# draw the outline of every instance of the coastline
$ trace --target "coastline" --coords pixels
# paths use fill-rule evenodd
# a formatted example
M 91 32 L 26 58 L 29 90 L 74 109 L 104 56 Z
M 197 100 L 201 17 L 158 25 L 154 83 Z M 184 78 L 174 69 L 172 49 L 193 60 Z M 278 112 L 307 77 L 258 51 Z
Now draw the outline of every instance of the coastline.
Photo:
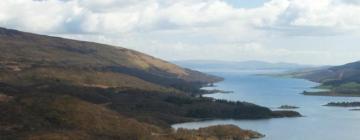
M 219 119 L 215 120 L 211 119 L 197 120 L 196 122 L 187 124 L 188 123 L 182 123 L 174 124 L 173 128 L 196 128 L 209 126 L 219 124 L 235 124 L 238 126 L 249 129 L 258 131 L 259 132 L 267 134 L 265 135 L 267 136 L 263 139 L 272 139 L 275 137 L 279 137 L 277 133 L 271 130 L 269 131 L 265 129 L 259 129 L 258 126 L 274 126 L 274 127 L 271 128 L 275 128 L 275 127 L 274 124 L 259 124 L 258 121 L 261 122 L 261 120 L 267 120 L 264 122 L 270 122 L 271 119 L 272 120 L 277 120 L 275 121 L 271 121 L 272 122 L 280 123 L 285 122 L 286 122 L 285 127 L 287 123 L 291 125 L 291 122 L 287 120 L 287 118 L 270 118 L 266 119 L 251 119 L 249 124 L 248 126 L 246 119 Z M 293 93 L 296 94 L 301 94 L 301 93 L 303 89 L 307 89 L 305 90 L 313 92 L 318 92 L 326 90 L 328 90 L 323 87 L 318 86 L 321 84 L 321 83 L 302 78 L 286 77 L 281 77 L 284 78 L 299 79 L 303 80 L 306 85 L 311 85 L 304 88 L 300 89 L 296 89 L 299 90 Z M 305 124 L 311 120 L 314 114 L 309 114 L 309 112 L 303 111 L 303 109 L 300 111 L 304 113 L 304 118 L 289 118 L 290 120 L 295 119 L 293 120 L 300 119 L 301 121 L 305 121 Z M 217 88 L 221 89 L 222 87 L 226 90 L 227 89 L 232 89 L 231 85 L 229 88 L 224 88 L 222 85 L 226 85 L 228 83 L 221 83 Z M 316 103 L 316 108 L 322 108 L 320 107 L 323 103 L 321 100 L 320 103 Z M 313 100 L 317 100 L 319 98 L 315 97 L 309 97 Z M 301 105 L 301 108 L 307 108 L 310 106 Z M 360 109 L 351 109 L 351 111 L 359 111 Z M 311 132 L 307 136 L 308 138 L 311 137 Z M 283 129 L 280 129 L 282 131 L 287 132 L 289 132 Z M 265 75 L 255 75 L 258 76 L 267 76 Z M 301 95 L 304 99 L 308 98 Z M 244 126 L 242 121 L 246 122 Z M 305 82 L 310 81 L 311 84 Z M 235 123 L 236 121 L 240 121 L 239 123 Z M 235 89 L 236 93 L 239 91 Z M 296 125 L 303 125 L 300 123 Z M 275 76 L 268 76 L 271 77 L 277 77 Z M 286 104 L 292 104 L 290 103 L 283 103 Z M 224 94 L 223 94 L 221 95 L 228 96 Z M 282 135 L 287 135 L 285 134 L 279 134 Z M 285 137 L 281 136 L 279 136 L 283 138 Z M 251 121 L 253 120 L 254 122 Z M 201 122 L 204 121 L 206 122 Z
M 360 97 L 360 95 L 358 94 L 346 94 L 338 93 L 330 91 L 326 91 L 314 92 L 305 91 L 302 93 L 300 93 L 306 96 L 324 96 L 339 97 Z
M 324 87 L 322 84 L 322 83 L 308 79 L 294 76 L 288 75 L 266 75 L 268 76 L 281 77 L 288 78 L 301 79 L 316 83 L 320 84 L 319 85 L 311 88 L 311 90 L 319 90 L 317 91 L 306 91 L 306 90 L 299 94 L 301 94 L 307 96 L 321 96 L 338 97 L 360 97 L 360 94 L 349 94 L 339 93 L 332 91 L 332 89 L 328 87 Z
M 305 78 L 301 77 L 297 77 L 292 75 L 288 75 L 284 74 L 286 75 L 270 75 L 268 76 L 283 77 L 288 78 L 301 79 L 316 83 L 320 84 L 319 85 L 311 88 L 313 90 L 319 90 L 317 91 L 304 91 L 301 93 L 299 94 L 302 94 L 306 96 L 321 96 L 338 97 L 360 97 L 360 94 L 350 93 L 339 93 L 333 90 L 331 86 L 326 86 L 321 83 L 320 82 Z

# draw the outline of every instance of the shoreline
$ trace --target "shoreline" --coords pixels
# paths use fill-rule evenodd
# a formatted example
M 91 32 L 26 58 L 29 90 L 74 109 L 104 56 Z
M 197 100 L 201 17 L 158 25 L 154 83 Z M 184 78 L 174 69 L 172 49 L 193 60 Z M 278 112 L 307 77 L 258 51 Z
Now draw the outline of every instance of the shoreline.
M 179 122 L 171 124 L 170 125 L 172 129 L 173 127 L 173 125 L 182 124 L 186 123 L 199 122 L 215 120 L 266 120 L 273 119 L 290 118 L 305 117 L 300 113 L 296 111 L 290 110 L 284 110 L 280 109 L 276 110 L 271 110 L 269 107 L 263 106 L 269 109 L 272 113 L 272 115 L 267 117 L 251 118 L 244 119 L 238 118 L 197 118 L 189 121 Z M 201 88 L 212 87 L 217 87 L 215 84 L 215 83 L 222 82 L 226 79 L 223 79 L 223 80 L 213 83 L 206 84 L 206 85 L 200 88 L 202 91 L 196 95 L 200 95 L 199 96 L 195 98 L 202 98 L 203 95 L 212 94 L 218 94 L 216 93 L 223 94 L 234 93 L 234 91 L 230 91 L 215 89 L 201 89 Z M 206 98 L 211 98 L 215 100 L 217 100 L 217 99 L 212 97 L 208 97 Z M 251 103 L 256 105 L 258 105 L 255 103 Z M 211 86 L 208 85 L 212 84 L 211 85 Z
M 346 94 L 331 92 L 311 92 L 305 91 L 302 93 L 300 93 L 306 96 L 323 96 L 338 97 L 360 97 L 360 94 Z
M 179 128 L 185 128 L 183 127 L 178 127 L 176 126 L 181 126 L 182 124 L 186 125 L 188 123 L 192 123 L 208 121 L 225 120 L 237 120 L 241 121 L 246 120 L 251 120 L 255 121 L 277 119 L 296 118 L 305 117 L 305 116 L 298 112 L 293 110 L 285 110 L 279 109 L 273 110 L 268 107 L 264 106 L 267 108 L 272 112 L 272 115 L 267 117 L 253 118 L 244 119 L 238 118 L 199 118 L 187 121 L 182 122 L 178 122 L 171 124 L 170 123 L 171 128 L 175 129 L 175 130 Z M 217 89 L 215 88 L 217 87 L 216 83 L 222 82 L 226 80 L 224 78 L 223 80 L 216 82 L 207 84 L 200 88 L 203 92 L 199 93 L 197 97 L 201 99 L 202 95 L 211 94 L 216 94 L 218 93 L 223 94 L 234 93 L 234 91 L 228 91 Z M 208 88 L 206 87 L 214 88 L 213 89 L 201 89 L 203 88 Z M 210 97 L 215 100 L 217 99 L 215 98 L 214 98 Z M 208 125 L 211 126 L 215 126 L 213 125 Z M 242 127 L 240 126 L 239 126 L 240 128 Z
M 307 96 L 320 96 L 337 97 L 360 97 L 360 94 L 355 94 L 353 93 L 351 94 L 337 93 L 331 90 L 331 88 L 325 87 L 323 87 L 322 83 L 308 79 L 299 77 L 291 76 L 285 76 L 287 77 L 297 79 L 301 79 L 316 83 L 320 84 L 319 85 L 311 88 L 311 89 L 318 90 L 324 90 L 322 91 L 305 91 L 299 94 L 301 94 Z M 283 76 L 278 76 L 281 77 Z
M 246 120 L 252 120 L 255 122 L 263 120 L 280 119 L 285 119 L 288 117 L 276 118 L 275 118 L 271 117 L 273 118 L 259 119 L 216 119 L 199 119 L 195 121 L 178 123 L 174 124 L 171 125 L 172 128 L 180 128 L 195 127 L 195 128 L 199 127 L 199 126 L 191 126 L 193 122 L 195 124 L 199 123 L 201 128 L 202 127 L 210 126 L 214 125 L 211 122 L 213 121 L 215 122 L 218 120 L 233 120 L 237 121 L 237 120 L 241 121 Z M 308 90 L 314 89 L 314 91 L 305 91 L 305 93 L 307 93 L 302 95 L 311 96 L 324 96 L 343 97 L 360 97 L 360 95 L 355 95 L 351 94 L 351 95 L 338 94 L 331 93 L 329 89 L 329 91 L 323 91 L 328 89 L 318 87 L 316 83 L 320 84 L 322 84 L 317 82 L 311 81 L 312 82 L 314 83 L 313 87 L 308 87 L 312 89 L 305 89 Z M 283 77 L 285 78 L 300 79 L 308 81 L 309 81 L 311 80 L 301 78 L 289 77 Z M 360 108 L 355 108 L 357 109 L 349 109 L 352 111 L 360 111 Z M 300 119 L 296 117 L 296 118 L 289 117 L 289 119 Z M 202 122 L 205 121 L 205 123 L 204 124 L 208 124 L 207 125 L 202 125 Z M 233 124 L 235 123 L 229 122 L 229 124 Z M 241 125 L 239 125 L 239 127 L 244 127 Z M 269 76 L 272 77 L 278 77 L 276 76 Z M 211 123 L 206 123 L 206 122 L 208 121 Z M 263 76 L 268 76 L 266 75 L 260 75 Z M 315 97 L 309 97 L 312 98 L 317 98 Z M 307 116 L 303 116 L 301 117 L 305 117 Z M 261 133 L 262 131 L 258 131 Z M 267 134 L 271 134 L 273 133 L 269 133 Z M 297 94 L 301 94 L 301 91 L 300 93 Z M 276 110 L 271 110 L 274 111 Z M 264 133 L 265 131 L 263 130 Z
M 209 89 L 204 89 L 202 93 L 200 93 L 201 95 L 212 94 L 222 93 L 223 94 L 234 93 L 234 91 L 229 91 L 216 89 L 212 89 L 208 90 Z

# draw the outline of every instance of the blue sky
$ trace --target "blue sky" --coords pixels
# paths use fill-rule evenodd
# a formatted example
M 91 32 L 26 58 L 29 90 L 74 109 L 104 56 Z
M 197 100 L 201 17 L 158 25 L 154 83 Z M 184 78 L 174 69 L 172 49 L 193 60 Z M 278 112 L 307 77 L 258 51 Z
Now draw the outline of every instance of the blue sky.
M 239 8 L 253 8 L 261 6 L 266 2 L 269 0 L 225 0 L 225 2 L 226 2 L 234 7 Z
M 238 61 L 257 60 L 276 62 L 289 62 L 306 64 L 327 65 L 341 64 L 360 60 L 360 47 L 358 46 L 360 38 L 360 19 L 358 15 L 360 11 L 360 0 L 232 0 L 95 0 L 3 0 L 0 4 L 0 27 L 12 28 L 36 33 L 59 36 L 76 39 L 100 42 L 137 50 L 167 60 L 189 60 L 193 59 Z

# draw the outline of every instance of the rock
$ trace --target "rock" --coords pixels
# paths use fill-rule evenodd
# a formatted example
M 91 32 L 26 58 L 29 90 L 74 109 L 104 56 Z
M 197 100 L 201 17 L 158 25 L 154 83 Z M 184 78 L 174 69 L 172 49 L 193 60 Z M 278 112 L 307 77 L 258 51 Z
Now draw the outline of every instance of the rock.
M 360 107 L 360 102 L 331 102 L 325 105 L 323 106 L 329 106 L 344 107 Z

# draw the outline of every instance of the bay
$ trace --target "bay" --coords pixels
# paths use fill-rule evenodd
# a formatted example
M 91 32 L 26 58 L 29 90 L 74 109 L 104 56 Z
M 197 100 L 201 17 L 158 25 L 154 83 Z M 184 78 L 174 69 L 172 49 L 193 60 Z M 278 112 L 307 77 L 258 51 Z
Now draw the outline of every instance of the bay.
M 191 128 L 193 129 L 212 125 L 225 124 L 233 124 L 245 129 L 249 129 L 257 131 L 266 135 L 262 140 L 360 140 L 360 111 L 348 111 L 352 108 L 328 107 L 323 105 L 329 102 L 348 101 L 360 101 L 360 97 L 339 97 L 317 96 L 307 96 L 300 94 L 305 90 L 313 90 L 312 88 L 319 84 L 305 80 L 289 78 L 258 75 L 260 73 L 266 73 L 267 71 L 233 71 L 210 71 L 209 73 L 224 77 L 224 81 L 216 84 L 216 89 L 231 91 L 235 93 L 225 93 L 209 94 L 204 96 L 220 99 L 224 99 L 234 101 L 245 101 L 268 107 L 273 110 L 277 110 L 280 105 L 291 105 L 301 107 L 295 111 L 299 111 L 305 117 L 293 118 L 283 118 L 256 120 L 213 120 L 198 122 L 192 122 L 172 125 L 175 128 Z

